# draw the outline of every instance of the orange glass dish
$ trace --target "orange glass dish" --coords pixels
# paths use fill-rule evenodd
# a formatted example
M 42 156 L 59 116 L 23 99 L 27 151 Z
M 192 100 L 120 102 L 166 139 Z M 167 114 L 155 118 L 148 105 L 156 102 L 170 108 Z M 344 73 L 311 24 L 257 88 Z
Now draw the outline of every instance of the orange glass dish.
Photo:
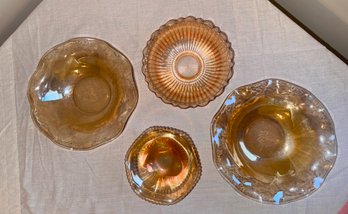
M 337 145 L 334 124 L 325 106 L 312 94 L 304 88 L 282 80 L 274 79 L 268 79 L 238 88 L 229 95 L 220 109 L 213 119 L 211 132 L 214 162 L 219 172 L 234 188 L 238 192 L 244 196 L 263 203 L 282 204 L 306 197 L 319 188 L 335 163 L 337 152 Z
M 28 89 L 28 97 L 31 109 L 31 113 L 33 120 L 41 131 L 56 144 L 66 148 L 78 150 L 88 150 L 99 146 L 115 138 L 122 132 L 129 117 L 137 104 L 138 94 L 133 75 L 133 69 L 129 60 L 119 51 L 106 42 L 95 38 L 74 38 L 54 47 L 45 54 L 41 59 L 36 70 L 30 79 Z
M 125 165 L 127 177 L 132 189 L 137 195 L 143 199 L 156 204 L 165 205 L 171 205 L 176 203 L 183 199 L 194 187 L 198 181 L 201 175 L 201 167 L 198 153 L 191 138 L 183 131 L 167 127 L 157 127 L 156 126 L 147 129 L 137 138 L 126 154 Z
M 148 84 L 149 88 L 153 92 L 166 103 L 183 108 L 204 106 L 221 94 L 233 74 L 233 63 L 234 53 L 226 34 L 224 33 L 210 21 L 189 16 L 191 17 L 175 19 L 169 21 L 152 34 L 143 52 L 143 73 Z

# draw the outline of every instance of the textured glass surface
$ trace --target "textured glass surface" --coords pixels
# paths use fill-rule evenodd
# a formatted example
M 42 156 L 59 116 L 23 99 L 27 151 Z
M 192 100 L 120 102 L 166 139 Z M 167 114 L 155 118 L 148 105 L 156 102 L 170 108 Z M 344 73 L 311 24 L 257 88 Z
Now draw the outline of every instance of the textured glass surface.
M 212 121 L 212 128 L 211 133 L 212 137 L 213 157 L 216 166 L 221 175 L 242 195 L 263 203 L 282 204 L 306 197 L 319 188 L 335 163 L 337 151 L 337 145 L 333 121 L 324 105 L 313 95 L 304 88 L 282 80 L 268 79 L 238 88 L 229 95 Z
M 82 150 L 92 149 L 105 143 L 118 136 L 122 131 L 130 115 L 136 106 L 138 94 L 133 77 L 133 70 L 130 61 L 120 52 L 104 41 L 92 38 L 75 38 L 58 45 L 51 49 L 41 58 L 36 70 L 29 81 L 28 92 L 28 98 L 30 103 L 32 118 L 41 131 L 55 143 L 63 147 L 71 149 Z
M 175 204 L 184 198 L 194 187 L 198 181 L 201 175 L 201 167 L 198 154 L 191 138 L 183 131 L 167 127 L 151 127 L 143 132 L 135 141 L 126 154 L 125 163 L 127 177 L 133 191 L 143 199 L 156 204 L 165 205 Z
M 144 50 L 143 67 L 143 72 L 148 83 L 149 89 L 165 102 L 181 108 L 204 106 L 216 97 L 222 93 L 233 73 L 233 63 L 234 53 L 229 42 L 226 34 L 224 33 L 210 21 L 192 17 L 187 17 L 169 21 L 153 33 Z

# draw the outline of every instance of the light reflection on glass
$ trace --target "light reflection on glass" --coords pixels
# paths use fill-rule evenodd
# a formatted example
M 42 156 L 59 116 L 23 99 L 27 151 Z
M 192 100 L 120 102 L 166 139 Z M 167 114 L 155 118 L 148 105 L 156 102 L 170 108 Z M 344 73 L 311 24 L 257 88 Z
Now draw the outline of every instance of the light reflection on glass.
M 325 136 L 321 135 L 319 137 L 320 143 L 325 143 Z
M 317 162 L 313 164 L 311 168 L 312 171 L 316 171 L 318 168 L 319 163 Z
M 70 86 L 68 86 L 64 88 L 64 91 L 63 96 L 66 97 L 71 95 L 72 93 L 72 87 Z
M 215 135 L 212 139 L 212 141 L 216 143 L 217 144 L 219 144 L 219 135 L 221 134 L 222 130 L 222 128 L 218 128 Z
M 225 105 L 227 106 L 232 104 L 236 102 L 236 98 L 237 97 L 233 96 L 231 98 L 225 101 Z
M 252 183 L 250 182 L 244 182 L 244 185 L 247 186 L 252 186 Z
M 244 143 L 245 142 L 240 142 L 240 145 L 242 150 L 248 159 L 252 161 L 256 161 L 259 157 L 251 153 L 246 147 Z
M 232 178 L 238 185 L 241 183 L 238 179 L 237 179 L 235 175 L 233 173 Z
M 63 98 L 63 96 L 60 92 L 56 91 L 49 90 L 42 98 L 41 96 L 41 101 L 45 102 L 59 100 Z
M 283 198 L 283 191 L 280 191 L 276 193 L 273 198 L 275 202 L 275 204 L 279 204 L 281 199 Z
M 315 177 L 313 182 L 313 186 L 317 189 L 320 187 L 324 180 L 322 177 Z
M 272 79 L 268 80 L 268 86 L 270 86 L 271 85 L 273 81 L 271 80 Z
M 134 175 L 133 178 L 134 182 L 140 187 L 141 187 L 143 182 L 141 178 L 137 175 Z

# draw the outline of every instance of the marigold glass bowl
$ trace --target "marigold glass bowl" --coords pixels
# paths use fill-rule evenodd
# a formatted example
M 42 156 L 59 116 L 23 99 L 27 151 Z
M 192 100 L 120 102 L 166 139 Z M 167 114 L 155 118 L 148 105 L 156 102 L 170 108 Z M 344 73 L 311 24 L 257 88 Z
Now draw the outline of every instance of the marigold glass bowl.
M 135 108 L 138 98 L 138 94 L 133 75 L 133 69 L 129 60 L 119 51 L 106 42 L 95 38 L 74 38 L 58 45 L 49 50 L 41 59 L 36 70 L 31 77 L 28 86 L 28 97 L 31 109 L 32 118 L 40 130 L 55 143 L 66 148 L 78 150 L 86 150 L 94 148 L 103 144 L 115 138 L 122 132 L 129 117 Z
M 226 34 L 224 33 L 210 21 L 190 16 L 190 17 L 175 19 L 169 21 L 152 34 L 143 52 L 143 65 L 142 69 L 149 88 L 154 93 L 166 103 L 183 108 L 202 106 L 206 105 L 222 93 L 233 73 L 233 63 L 234 53 Z
M 171 205 L 180 201 L 189 194 L 200 178 L 201 174 L 201 167 L 198 153 L 192 140 L 189 135 L 182 131 L 177 129 L 166 127 L 159 127 L 155 126 L 147 129 L 138 137 L 128 151 L 125 158 L 125 165 L 127 177 L 133 191 L 140 197 L 145 200 L 156 204 L 165 205 Z
M 249 198 L 263 203 L 282 204 L 303 198 L 311 194 L 321 186 L 336 160 L 337 146 L 334 124 L 325 106 L 312 94 L 304 88 L 282 80 L 274 79 L 269 79 L 240 87 L 233 91 L 227 98 L 218 112 L 213 118 L 211 134 L 212 138 L 213 158 L 216 166 L 221 175 L 242 195 Z

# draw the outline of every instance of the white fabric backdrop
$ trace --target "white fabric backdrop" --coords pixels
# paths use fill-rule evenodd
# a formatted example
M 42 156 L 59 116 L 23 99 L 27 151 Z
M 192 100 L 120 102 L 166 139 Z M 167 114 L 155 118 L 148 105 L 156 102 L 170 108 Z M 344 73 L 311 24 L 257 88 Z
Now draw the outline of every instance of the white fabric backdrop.
M 336 213 L 348 198 L 348 131 L 348 70 L 347 66 L 268 2 L 264 0 L 241 0 L 207 1 L 201 0 L 141 1 L 134 0 L 124 1 L 102 0 L 44 0 L 0 49 L 0 159 L 0 213 L 165 213 Z M 309 198 L 282 206 L 262 205 L 239 196 L 218 173 L 212 161 L 210 138 L 210 121 L 229 92 L 239 86 L 269 77 L 280 78 L 300 85 L 312 91 L 326 106 L 334 119 L 339 146 L 336 164 L 321 188 Z M 26 95 L 27 82 L 41 56 L 51 47 L 68 39 L 79 36 L 89 36 L 104 39 L 128 56 L 133 65 L 140 97 L 136 110 L 132 115 L 122 135 L 112 142 L 94 150 L 86 152 L 77 152 L 65 150 L 55 145 L 39 132 L 31 120 Z M 153 31 L 170 19 L 190 15 L 211 20 L 227 33 L 236 53 L 234 69 L 235 73 L 223 94 L 206 107 L 184 110 L 164 104 L 148 89 L 141 71 L 142 50 Z M 203 174 L 197 186 L 183 201 L 173 206 L 159 206 L 143 201 L 133 193 L 128 184 L 124 169 L 124 155 L 130 145 L 141 132 L 152 125 L 164 125 L 181 129 L 189 133 L 195 142 L 201 158 Z

